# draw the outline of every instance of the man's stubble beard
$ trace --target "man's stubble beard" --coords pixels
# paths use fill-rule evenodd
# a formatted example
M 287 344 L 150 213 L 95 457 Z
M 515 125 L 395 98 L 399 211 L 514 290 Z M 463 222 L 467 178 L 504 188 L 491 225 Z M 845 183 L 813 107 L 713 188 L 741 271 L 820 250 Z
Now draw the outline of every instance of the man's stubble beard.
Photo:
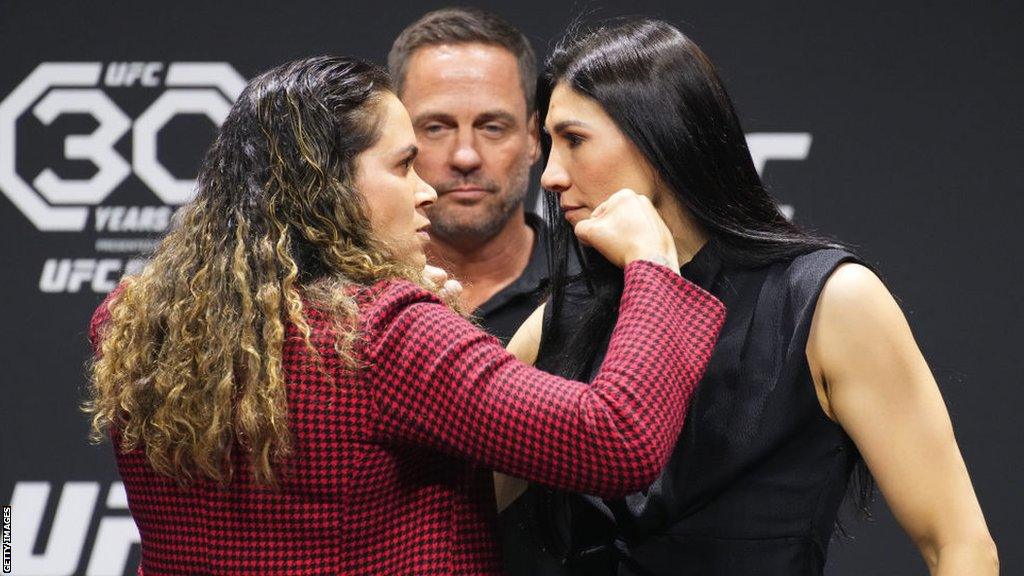
M 487 205 L 487 213 L 470 221 L 460 218 L 453 218 L 436 204 L 427 208 L 426 213 L 431 222 L 430 231 L 432 236 L 445 243 L 459 245 L 484 243 L 493 238 L 499 233 L 522 206 L 527 193 L 531 164 L 528 156 L 524 155 L 515 168 L 508 183 L 508 193 L 497 203 Z

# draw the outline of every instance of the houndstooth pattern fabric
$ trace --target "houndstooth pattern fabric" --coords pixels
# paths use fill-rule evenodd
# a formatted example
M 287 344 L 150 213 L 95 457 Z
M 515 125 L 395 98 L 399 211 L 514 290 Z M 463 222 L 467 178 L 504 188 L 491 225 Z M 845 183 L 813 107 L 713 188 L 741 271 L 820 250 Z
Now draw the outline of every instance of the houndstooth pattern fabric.
M 294 455 L 279 468 L 279 485 L 275 490 L 252 485 L 244 454 L 235 450 L 233 482 L 225 486 L 201 480 L 185 488 L 151 470 L 142 451 L 116 454 L 142 544 L 142 573 L 153 576 L 168 574 L 501 574 L 491 469 L 552 486 L 612 498 L 642 489 L 654 481 L 667 460 L 682 425 L 690 395 L 702 375 L 725 315 L 717 299 L 665 268 L 645 261 L 627 265 L 619 318 L 600 373 L 590 385 L 564 380 L 519 363 L 492 338 L 452 312 L 431 294 L 408 282 L 384 281 L 359 293 L 361 338 L 356 351 L 364 367 L 357 372 L 343 369 L 333 349 L 334 335 L 328 317 L 308 309 L 313 344 L 325 360 L 326 370 L 320 370 L 292 325 L 283 350 Z M 90 334 L 95 344 L 108 315 L 105 302 L 94 315 Z

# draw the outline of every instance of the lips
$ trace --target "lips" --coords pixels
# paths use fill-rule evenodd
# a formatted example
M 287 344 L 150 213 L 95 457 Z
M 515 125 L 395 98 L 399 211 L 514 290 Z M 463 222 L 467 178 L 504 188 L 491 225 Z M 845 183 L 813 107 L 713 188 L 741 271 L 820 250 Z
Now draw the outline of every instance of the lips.
M 465 187 L 467 188 L 459 188 L 451 189 L 445 192 L 441 193 L 441 196 L 449 197 L 456 200 L 465 201 L 476 201 L 481 199 L 490 194 L 490 191 L 482 188 Z
M 563 213 L 563 217 L 569 222 L 574 225 L 575 223 L 574 221 L 582 217 L 582 210 L 585 206 L 560 206 Z

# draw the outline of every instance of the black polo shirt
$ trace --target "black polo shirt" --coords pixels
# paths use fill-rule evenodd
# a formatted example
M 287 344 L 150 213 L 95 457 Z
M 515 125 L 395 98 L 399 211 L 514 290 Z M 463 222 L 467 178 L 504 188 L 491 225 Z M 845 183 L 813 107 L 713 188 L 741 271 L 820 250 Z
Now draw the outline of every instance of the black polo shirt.
M 517 279 L 497 293 L 474 311 L 474 317 L 487 332 L 497 337 L 504 345 L 537 307 L 545 300 L 549 277 L 548 272 L 547 255 L 545 245 L 548 233 L 547 225 L 538 215 L 526 211 L 525 215 L 526 223 L 534 230 L 534 240 L 530 258 L 524 271 Z

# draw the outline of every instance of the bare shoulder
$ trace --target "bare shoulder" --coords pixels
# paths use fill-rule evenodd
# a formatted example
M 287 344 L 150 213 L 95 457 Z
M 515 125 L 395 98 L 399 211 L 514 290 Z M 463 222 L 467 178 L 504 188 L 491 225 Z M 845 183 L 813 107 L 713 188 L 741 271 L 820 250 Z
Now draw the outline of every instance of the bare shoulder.
M 839 265 L 827 280 L 820 293 L 815 311 L 810 338 L 814 340 L 824 337 L 837 338 L 876 335 L 902 326 L 905 322 L 903 314 L 889 290 L 875 273 L 861 264 L 849 262 Z
M 819 297 L 818 306 L 840 306 L 844 307 L 879 300 L 892 299 L 889 291 L 875 273 L 864 265 L 854 262 L 846 262 L 838 266 L 828 278 Z
M 858 264 L 844 264 L 837 268 L 821 292 L 812 322 L 807 347 L 807 357 L 815 378 L 816 387 L 821 386 L 832 401 L 833 407 L 840 386 L 848 392 L 868 393 L 893 386 L 926 372 L 927 368 L 904 314 L 886 286 L 870 269 Z
M 877 275 L 867 267 L 857 263 L 848 262 L 839 265 L 826 281 L 819 296 L 814 316 L 814 323 L 843 328 L 844 332 L 861 328 L 879 328 L 878 324 L 891 320 L 894 312 L 901 318 L 902 314 L 888 289 Z
M 917 347 L 902 311 L 890 292 L 878 276 L 867 267 L 856 263 L 846 263 L 839 265 L 826 282 L 818 298 L 807 341 L 806 354 L 814 379 L 816 391 L 826 413 L 835 419 L 831 402 L 836 391 L 835 387 L 847 382 L 862 382 L 858 386 L 865 387 L 864 382 L 882 383 L 888 380 L 876 377 L 881 373 L 892 372 L 896 366 L 917 355 Z

